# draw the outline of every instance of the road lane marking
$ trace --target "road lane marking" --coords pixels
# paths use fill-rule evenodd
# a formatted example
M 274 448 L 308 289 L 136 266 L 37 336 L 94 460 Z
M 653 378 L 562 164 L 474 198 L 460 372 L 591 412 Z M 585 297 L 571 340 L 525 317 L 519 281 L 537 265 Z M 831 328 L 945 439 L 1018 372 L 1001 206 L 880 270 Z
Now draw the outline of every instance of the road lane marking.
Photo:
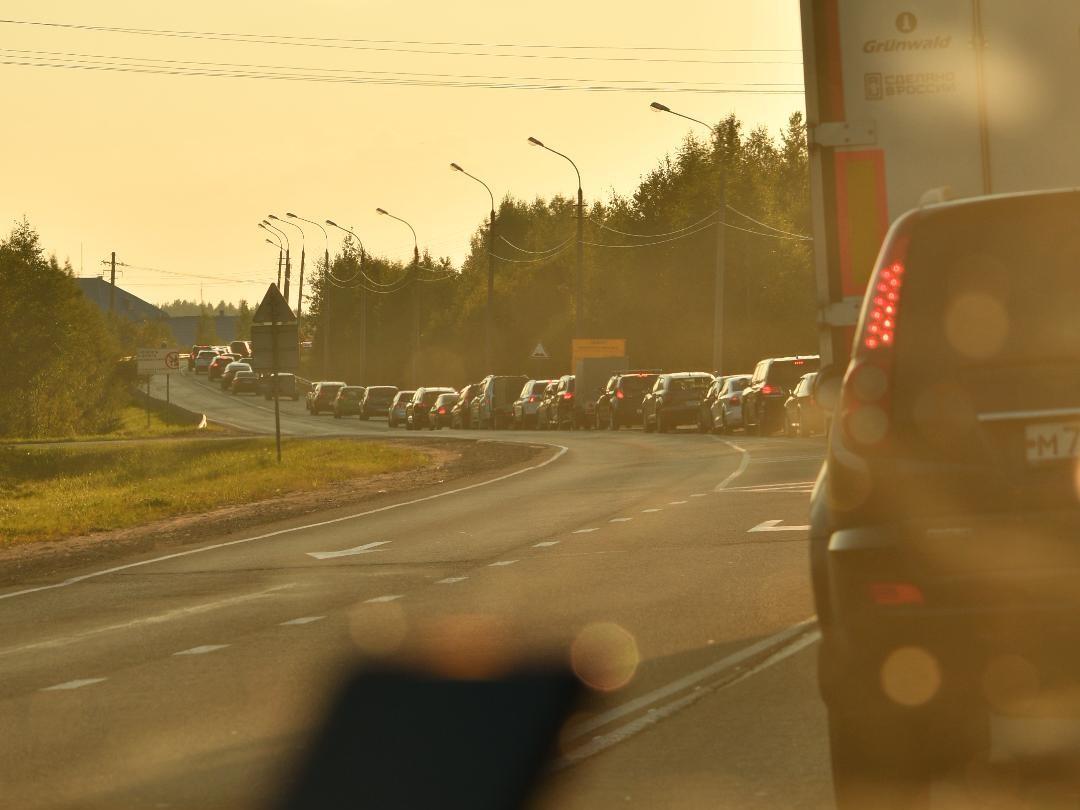
M 695 498 L 707 497 L 707 493 L 694 493 L 688 497 Z
M 554 541 L 547 541 L 536 543 L 533 547 L 541 548 L 545 548 L 550 547 L 557 545 L 560 541 L 556 540 Z
M 539 463 L 500 476 L 453 489 L 365 511 L 314 523 L 282 529 L 250 537 L 238 539 L 173 553 L 159 557 L 126 564 L 70 578 L 57 583 L 43 585 L 12 592 L 0 594 L 0 601 L 39 592 L 62 588 L 110 574 L 228 547 L 269 539 L 307 530 L 340 523 L 413 505 L 457 494 L 493 484 L 533 471 L 541 469 L 563 457 L 570 450 L 566 446 L 553 444 L 547 446 L 559 448 L 553 456 Z
M 372 598 L 365 600 L 365 603 L 386 603 L 401 599 L 405 595 L 386 595 Z
M 437 581 L 435 584 L 452 584 L 464 581 L 469 578 L 466 576 L 460 576 L 456 577 L 448 577 Z
M 784 521 L 780 520 L 767 520 L 747 530 L 748 533 L 757 532 L 773 532 L 796 531 L 809 531 L 809 525 L 793 525 L 785 526 L 779 525 Z
M 727 488 L 730 484 L 744 473 L 750 462 L 750 454 L 746 449 L 732 442 L 720 440 L 725 444 L 741 454 L 741 459 L 738 468 L 730 474 L 713 489 L 718 492 Z
M 688 502 L 685 500 L 675 500 L 677 501 L 673 501 L 669 502 L 669 505 L 680 505 L 685 504 Z
M 728 488 L 726 491 L 730 492 L 783 490 L 788 489 L 806 487 L 812 487 L 815 481 L 800 481 L 798 482 L 788 482 L 768 484 L 749 485 L 745 486 Z
M 596 528 L 585 528 L 583 529 L 575 530 L 572 534 L 580 534 L 591 533 L 599 530 Z
M 694 691 L 665 705 L 651 709 L 645 714 L 606 734 L 595 737 L 589 742 L 559 758 L 553 765 L 553 770 L 558 771 L 574 765 L 625 740 L 675 714 L 704 697 L 720 689 L 730 687 L 799 652 L 820 640 L 820 631 L 815 629 L 774 652 L 762 661 L 731 679 L 710 688 L 696 687 Z M 599 720 L 603 715 L 594 719 Z
M 609 521 L 611 523 L 616 523 L 629 522 L 634 518 L 628 517 L 620 517 L 618 518 L 614 518 Z
M 77 689 L 90 685 L 102 682 L 107 678 L 89 678 L 87 679 L 79 679 L 66 682 L 43 688 L 39 691 L 47 692 L 48 691 L 65 691 Z
M 642 513 L 656 513 L 662 511 L 662 508 L 650 508 L 642 510 Z
M 280 623 L 283 626 L 293 626 L 304 625 L 319 621 L 325 618 L 325 616 L 309 616 L 305 617 L 302 617 L 290 620 Z
M 0 657 L 37 650 L 58 648 L 109 632 L 153 625 L 197 615 L 263 598 L 275 592 L 295 587 L 296 583 L 287 583 L 261 591 L 169 611 L 159 614 L 96 628 L 72 635 L 55 638 L 4 649 L 0 649 Z
M 823 456 L 786 456 L 788 457 L 764 458 L 758 457 L 755 463 L 784 463 L 802 461 L 806 461 L 823 462 Z
M 515 564 L 519 560 L 515 559 L 513 560 L 503 560 L 492 563 L 487 567 L 503 567 Z
M 230 646 L 226 644 L 222 644 L 220 645 L 202 645 L 198 646 L 174 653 L 173 654 L 174 656 L 197 655 L 207 654 Z
M 307 555 L 318 560 L 332 559 L 349 556 L 372 553 L 383 550 L 377 547 L 384 546 L 392 541 L 376 541 L 355 547 L 338 551 L 318 552 L 308 552 Z

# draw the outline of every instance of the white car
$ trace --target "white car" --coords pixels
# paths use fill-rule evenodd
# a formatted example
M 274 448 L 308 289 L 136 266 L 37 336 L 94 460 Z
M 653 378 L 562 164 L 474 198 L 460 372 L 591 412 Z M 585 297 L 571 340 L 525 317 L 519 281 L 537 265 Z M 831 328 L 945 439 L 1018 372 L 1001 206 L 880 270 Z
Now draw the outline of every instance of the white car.
M 723 385 L 712 407 L 714 425 L 717 431 L 724 433 L 736 428 L 743 427 L 742 392 L 749 384 L 751 380 L 751 375 L 733 375 L 725 379 Z
M 194 368 L 196 374 L 207 373 L 210 365 L 219 355 L 218 351 L 210 349 L 205 349 L 200 351 L 196 357 Z

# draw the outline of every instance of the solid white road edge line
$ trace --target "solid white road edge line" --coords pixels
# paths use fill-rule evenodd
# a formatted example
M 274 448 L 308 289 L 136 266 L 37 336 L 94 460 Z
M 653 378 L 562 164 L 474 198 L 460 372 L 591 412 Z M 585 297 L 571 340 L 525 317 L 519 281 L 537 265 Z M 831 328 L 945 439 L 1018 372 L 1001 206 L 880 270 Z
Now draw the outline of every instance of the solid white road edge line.
M 48 691 L 64 691 L 77 689 L 85 686 L 103 682 L 107 678 L 91 678 L 85 679 L 74 680 L 48 687 L 43 688 L 39 691 L 47 692 Z
M 548 446 L 558 448 L 558 452 L 543 462 L 490 479 L 454 489 L 353 514 L 305 525 L 283 529 L 255 536 L 214 544 L 115 567 L 67 579 L 60 582 L 16 591 L 0 595 L 0 601 L 39 592 L 61 588 L 117 572 L 219 549 L 268 539 L 319 527 L 340 523 L 461 493 L 506 480 L 528 472 L 538 470 L 556 461 L 568 452 L 569 447 L 553 444 Z
M 770 648 L 784 643 L 807 631 L 816 621 L 816 617 L 811 617 L 737 651 L 703 668 L 612 709 L 573 727 L 562 738 L 566 740 L 573 740 L 624 716 L 640 710 L 699 683 L 725 670 L 732 668 Z
M 714 492 L 719 492 L 727 488 L 730 484 L 744 473 L 750 462 L 750 453 L 744 448 L 732 442 L 721 440 L 724 444 L 741 453 L 741 459 L 738 468 L 728 476 L 714 488 Z
M 626 740 L 640 732 L 670 717 L 714 691 L 714 689 L 698 689 L 683 697 L 650 711 L 646 714 L 608 733 L 595 738 L 590 742 L 559 758 L 553 765 L 552 770 L 557 771 L 570 767 L 602 751 Z M 773 654 L 767 659 L 728 683 L 723 684 L 723 688 L 729 687 L 795 654 L 820 639 L 820 632 L 815 630 Z

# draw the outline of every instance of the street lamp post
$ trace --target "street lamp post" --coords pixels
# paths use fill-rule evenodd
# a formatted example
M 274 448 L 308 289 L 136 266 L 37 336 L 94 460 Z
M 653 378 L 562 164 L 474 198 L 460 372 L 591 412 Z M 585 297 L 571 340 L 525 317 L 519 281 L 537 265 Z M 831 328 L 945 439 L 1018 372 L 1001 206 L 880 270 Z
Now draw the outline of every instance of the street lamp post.
M 281 282 L 282 267 L 284 262 L 285 248 L 279 236 L 261 221 L 257 226 L 273 237 L 275 241 L 271 241 L 268 237 L 266 240 L 279 248 L 279 254 L 277 274 L 277 285 L 280 290 Z
M 487 288 L 487 296 L 485 312 L 485 373 L 494 372 L 493 361 L 493 303 L 495 263 L 496 259 L 494 251 L 495 245 L 494 241 L 495 235 L 496 216 L 494 196 L 489 186 L 483 181 L 463 169 L 459 164 L 452 162 L 450 166 L 452 170 L 459 172 L 481 184 L 488 192 L 491 203 L 490 215 L 487 232 L 488 273 Z
M 297 228 L 301 236 L 301 277 L 303 274 L 306 248 L 304 234 L 302 227 L 285 219 L 282 219 L 271 213 L 268 217 L 276 222 Z M 291 263 L 287 262 L 286 267 L 284 288 L 283 295 L 287 303 L 289 298 L 291 271 Z
M 323 347 L 323 368 L 324 374 L 328 374 L 329 370 L 330 344 L 329 336 L 330 328 L 330 322 L 328 284 L 328 280 L 324 277 L 323 298 L 323 330 L 324 334 Z M 324 272 L 328 277 L 330 272 L 328 235 L 325 228 L 318 222 L 301 217 L 291 212 L 286 212 L 287 217 L 314 225 L 322 231 L 325 240 L 324 257 Z M 302 296 L 303 277 L 301 273 L 300 284 L 300 294 L 298 300 L 297 316 L 299 321 Z
M 285 249 L 284 265 L 285 271 L 286 284 L 289 277 L 291 263 L 290 256 L 290 242 L 285 232 L 279 228 L 270 223 L 268 219 L 265 219 L 260 222 L 266 229 L 278 235 L 284 241 Z M 282 288 L 280 274 L 279 273 L 278 286 L 279 290 Z
M 563 158 L 569 162 L 574 169 L 578 179 L 577 200 L 577 240 L 576 263 L 575 292 L 575 337 L 584 337 L 583 261 L 583 224 L 584 220 L 583 203 L 583 194 L 580 171 L 572 159 L 566 155 L 547 146 L 539 140 L 530 136 L 528 142 Z
M 418 242 L 415 230 L 412 225 L 405 220 L 390 213 L 384 209 L 377 208 L 376 213 L 389 217 L 405 224 L 410 230 L 414 239 L 414 250 L 412 279 L 413 339 L 413 348 L 411 362 L 411 379 L 414 389 L 418 384 L 418 361 L 420 349 L 419 289 L 418 281 L 419 259 Z
M 719 211 L 717 221 L 714 278 L 713 349 L 713 371 L 717 373 L 727 372 L 723 362 L 724 342 L 724 303 L 726 264 L 726 170 L 723 163 L 724 155 L 720 154 L 718 158 L 720 169 L 719 196 Z M 653 110 L 674 115 L 708 128 L 715 136 L 719 136 L 719 128 L 700 120 L 672 110 L 659 102 L 652 102 L 650 106 Z
M 356 240 L 360 247 L 360 322 L 359 326 L 360 334 L 360 359 L 359 368 L 360 380 L 367 385 L 367 290 L 363 276 L 365 252 L 362 241 L 352 229 L 344 227 L 331 220 L 327 219 L 326 224 L 351 235 Z

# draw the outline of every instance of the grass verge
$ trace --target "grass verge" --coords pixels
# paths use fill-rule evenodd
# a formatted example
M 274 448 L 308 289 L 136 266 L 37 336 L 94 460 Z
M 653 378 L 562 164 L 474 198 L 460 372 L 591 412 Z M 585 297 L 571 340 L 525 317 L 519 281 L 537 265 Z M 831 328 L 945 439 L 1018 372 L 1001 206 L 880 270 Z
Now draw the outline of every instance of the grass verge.
M 0 548 L 144 524 L 155 520 L 319 488 L 330 483 L 421 467 L 430 461 L 425 454 L 411 448 L 358 440 L 285 441 L 283 451 L 285 463 L 277 465 L 273 440 L 259 438 L 196 442 L 165 440 L 148 444 L 69 446 L 62 445 L 0 447 Z
M 117 415 L 116 427 L 107 432 L 51 438 L 24 439 L 0 439 L 0 444 L 37 444 L 51 442 L 59 443 L 77 441 L 154 438 L 184 438 L 226 435 L 229 431 L 222 426 L 209 422 L 203 429 L 187 421 L 182 421 L 172 418 L 167 414 L 151 410 L 149 426 L 147 420 L 146 409 L 135 405 L 128 405 L 121 408 Z

